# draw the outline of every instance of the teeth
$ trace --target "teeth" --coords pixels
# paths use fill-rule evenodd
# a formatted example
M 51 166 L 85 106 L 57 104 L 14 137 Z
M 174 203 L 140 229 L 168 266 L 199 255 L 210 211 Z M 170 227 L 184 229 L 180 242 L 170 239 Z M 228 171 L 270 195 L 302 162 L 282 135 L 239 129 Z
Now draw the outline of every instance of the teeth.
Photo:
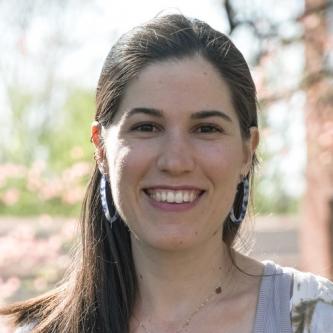
M 190 195 L 190 201 L 193 201 L 195 198 L 195 193 L 191 192 Z
M 177 203 L 192 202 L 196 199 L 200 192 L 198 191 L 180 191 L 160 190 L 148 190 L 148 194 L 155 200 L 160 202 Z
M 179 192 L 177 192 L 175 196 L 175 199 L 176 203 L 180 203 L 185 201 L 183 198 L 183 193 Z

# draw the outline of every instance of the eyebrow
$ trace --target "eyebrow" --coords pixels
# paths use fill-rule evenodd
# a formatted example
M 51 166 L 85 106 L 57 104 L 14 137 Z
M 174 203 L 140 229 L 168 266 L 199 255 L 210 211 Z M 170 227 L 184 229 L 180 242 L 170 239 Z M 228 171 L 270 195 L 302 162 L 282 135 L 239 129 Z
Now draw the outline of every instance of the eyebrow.
M 194 113 L 191 115 L 191 119 L 204 119 L 210 117 L 219 117 L 229 122 L 233 122 L 230 116 L 223 112 L 218 110 L 203 110 Z M 128 118 L 136 114 L 140 114 L 141 113 L 149 115 L 155 117 L 160 118 L 164 117 L 162 111 L 154 108 L 138 107 L 130 110 L 127 114 L 126 118 Z

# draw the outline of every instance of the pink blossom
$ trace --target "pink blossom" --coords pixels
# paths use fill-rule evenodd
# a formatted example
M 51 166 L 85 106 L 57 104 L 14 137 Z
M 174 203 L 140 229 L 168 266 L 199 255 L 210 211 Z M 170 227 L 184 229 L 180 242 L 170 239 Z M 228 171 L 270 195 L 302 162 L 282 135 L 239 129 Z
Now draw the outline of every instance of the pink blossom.
M 85 189 L 83 187 L 77 186 L 76 187 L 69 189 L 62 195 L 62 199 L 64 203 L 70 204 L 74 204 L 82 201 L 82 200 L 84 196 Z
M 3 299 L 5 299 L 13 295 L 19 288 L 21 284 L 21 282 L 19 278 L 15 276 L 13 276 L 4 281 L 0 278 L 0 294 Z
M 14 188 L 9 188 L 11 189 L 6 190 L 2 195 L 1 199 L 5 205 L 11 206 L 17 203 L 20 197 L 20 193 L 18 189 Z
M 90 163 L 84 162 L 80 162 L 76 163 L 69 168 L 65 170 L 64 171 L 62 175 L 63 181 L 67 183 L 69 183 L 80 178 L 89 174 L 91 167 Z
M 49 200 L 53 198 L 61 196 L 61 192 L 62 193 L 64 189 L 64 185 L 60 178 L 55 178 L 44 182 L 43 185 L 39 190 L 39 198 L 45 201 Z
M 27 168 L 25 166 L 7 163 L 8 164 L 4 164 L 0 165 L 0 187 L 4 187 L 6 184 L 8 179 L 11 178 L 21 178 L 25 177 L 27 172 Z

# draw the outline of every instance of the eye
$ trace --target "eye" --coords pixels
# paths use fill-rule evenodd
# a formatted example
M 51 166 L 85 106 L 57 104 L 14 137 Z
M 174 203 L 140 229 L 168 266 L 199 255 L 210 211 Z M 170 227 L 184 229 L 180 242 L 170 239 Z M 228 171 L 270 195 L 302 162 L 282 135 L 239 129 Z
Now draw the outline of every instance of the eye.
M 145 132 L 156 132 L 160 130 L 160 129 L 156 124 L 152 123 L 139 123 L 141 124 L 137 124 L 133 126 L 132 126 L 130 130 L 132 131 Z
M 203 133 L 222 133 L 224 132 L 222 128 L 216 125 L 210 124 L 205 124 L 201 125 L 196 128 L 196 132 Z

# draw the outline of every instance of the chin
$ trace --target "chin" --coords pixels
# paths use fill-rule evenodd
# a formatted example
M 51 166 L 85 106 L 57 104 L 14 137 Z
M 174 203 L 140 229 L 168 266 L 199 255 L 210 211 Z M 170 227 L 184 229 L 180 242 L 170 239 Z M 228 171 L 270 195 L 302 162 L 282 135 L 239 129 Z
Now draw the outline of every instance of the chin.
M 157 250 L 168 251 L 172 252 L 189 249 L 199 243 L 199 239 L 194 232 L 188 232 L 186 233 L 182 232 L 178 232 L 172 231 L 174 232 L 162 232 L 164 233 L 159 232 L 158 235 L 147 235 L 144 237 L 138 238 L 143 242 L 147 244 L 148 246 Z

